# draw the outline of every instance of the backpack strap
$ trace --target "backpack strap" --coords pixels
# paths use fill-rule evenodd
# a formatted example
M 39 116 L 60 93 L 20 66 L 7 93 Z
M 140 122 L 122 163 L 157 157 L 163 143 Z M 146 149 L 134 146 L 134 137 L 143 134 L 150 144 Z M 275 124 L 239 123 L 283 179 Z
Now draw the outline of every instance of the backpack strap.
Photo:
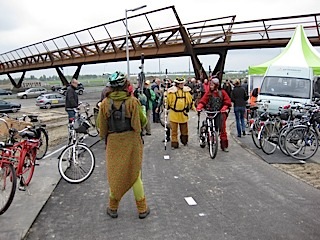
M 125 121 L 125 100 L 123 100 L 120 107 L 122 112 L 121 118 L 121 122 L 124 123 Z

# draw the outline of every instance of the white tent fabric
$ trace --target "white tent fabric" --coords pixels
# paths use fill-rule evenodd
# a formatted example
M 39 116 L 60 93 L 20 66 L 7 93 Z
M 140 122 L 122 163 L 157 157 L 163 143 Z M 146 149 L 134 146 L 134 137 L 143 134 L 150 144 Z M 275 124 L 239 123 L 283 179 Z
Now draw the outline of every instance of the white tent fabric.
M 305 68 L 313 68 L 313 75 L 320 75 L 320 55 L 317 51 L 311 44 L 308 39 L 302 26 L 298 25 L 295 30 L 294 34 L 287 45 L 282 53 L 273 59 L 259 65 L 254 66 L 250 66 L 248 71 L 249 75 L 264 75 L 270 65 L 277 66 L 285 66 Z

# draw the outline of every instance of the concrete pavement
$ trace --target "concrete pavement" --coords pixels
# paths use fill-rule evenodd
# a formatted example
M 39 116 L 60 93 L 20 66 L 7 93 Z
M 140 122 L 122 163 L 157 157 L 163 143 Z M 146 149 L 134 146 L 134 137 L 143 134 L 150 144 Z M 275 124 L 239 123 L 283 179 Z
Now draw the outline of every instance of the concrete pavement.
M 190 112 L 191 119 L 189 127 L 190 139 L 189 145 L 172 151 L 169 146 L 166 152 L 161 141 L 164 136 L 163 129 L 159 124 L 153 124 L 152 136 L 145 136 L 143 175 L 144 185 L 151 213 L 145 221 L 138 219 L 132 192 L 130 190 L 121 201 L 118 219 L 110 219 L 106 214 L 108 186 L 106 180 L 104 144 L 100 142 L 92 148 L 96 157 L 96 168 L 90 179 L 76 186 L 61 180 L 58 172 L 56 154 L 40 162 L 35 171 L 35 175 L 29 188 L 29 193 L 17 191 L 13 204 L 6 213 L 0 216 L 0 239 L 66 239 L 233 239 L 319 239 L 320 233 L 318 217 L 320 213 L 320 191 L 272 167 L 251 151 L 247 150 L 229 134 L 230 152 L 226 153 L 219 151 L 216 159 L 210 159 L 208 150 L 199 148 L 196 132 L 196 113 Z M 232 132 L 233 119 L 231 114 L 229 120 L 229 125 Z M 197 205 L 191 205 L 186 201 L 191 197 Z M 164 161 L 164 155 L 168 155 L 170 159 Z

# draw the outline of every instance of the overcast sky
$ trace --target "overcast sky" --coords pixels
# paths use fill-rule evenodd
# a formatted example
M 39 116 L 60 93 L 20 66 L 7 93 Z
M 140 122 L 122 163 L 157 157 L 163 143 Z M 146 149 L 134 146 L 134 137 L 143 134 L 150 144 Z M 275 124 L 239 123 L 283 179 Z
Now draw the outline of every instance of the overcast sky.
M 204 0 L 191 1 L 181 0 L 163 0 L 159 1 L 153 0 L 134 1 L 130 0 L 105 1 L 97 0 L 84 1 L 74 0 L 0 0 L 0 54 L 31 44 L 86 28 L 120 19 L 125 17 L 125 9 L 131 9 L 146 4 L 147 7 L 134 13 L 140 13 L 174 5 L 182 22 L 185 23 L 227 16 L 236 15 L 236 21 L 252 20 L 257 19 L 316 13 L 320 12 L 319 0 L 290 1 L 286 0 L 226 0 L 222 1 Z M 282 49 L 259 49 L 255 50 L 228 51 L 225 70 L 241 70 L 246 69 L 251 65 L 259 64 L 271 59 L 280 53 Z M 171 71 L 181 71 L 189 69 L 189 61 L 187 57 L 177 59 L 161 59 L 159 65 L 159 60 L 146 60 L 145 65 L 145 71 L 155 71 L 167 69 Z M 89 65 L 83 66 L 81 74 L 98 74 L 120 70 L 126 72 L 126 62 L 120 63 Z M 199 57 L 205 68 L 209 66 L 214 67 L 211 63 L 218 59 L 214 56 Z M 56 71 L 41 70 L 28 72 L 27 76 L 33 75 L 40 76 L 44 74 L 49 75 L 56 75 Z M 130 72 L 138 72 L 139 61 L 130 63 Z M 75 69 L 71 67 L 64 70 L 66 74 L 72 75 Z M 15 78 L 22 74 L 14 74 Z M 0 76 L 0 79 L 6 78 L 6 76 Z M 130 21 L 128 25 L 130 30 Z

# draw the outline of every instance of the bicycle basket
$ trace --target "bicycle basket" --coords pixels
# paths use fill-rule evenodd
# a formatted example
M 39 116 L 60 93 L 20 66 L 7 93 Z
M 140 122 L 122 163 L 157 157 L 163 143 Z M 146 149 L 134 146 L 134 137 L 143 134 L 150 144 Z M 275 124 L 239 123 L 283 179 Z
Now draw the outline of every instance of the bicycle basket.
M 281 111 L 280 116 L 281 120 L 288 120 L 289 118 L 289 112 L 287 111 Z
M 262 121 L 266 121 L 268 119 L 268 115 L 266 113 L 262 113 L 259 117 L 260 120 Z
M 80 117 L 81 118 L 77 118 L 74 123 L 74 128 L 77 133 L 85 133 L 89 132 L 87 130 L 89 129 L 90 125 L 86 120 Z

